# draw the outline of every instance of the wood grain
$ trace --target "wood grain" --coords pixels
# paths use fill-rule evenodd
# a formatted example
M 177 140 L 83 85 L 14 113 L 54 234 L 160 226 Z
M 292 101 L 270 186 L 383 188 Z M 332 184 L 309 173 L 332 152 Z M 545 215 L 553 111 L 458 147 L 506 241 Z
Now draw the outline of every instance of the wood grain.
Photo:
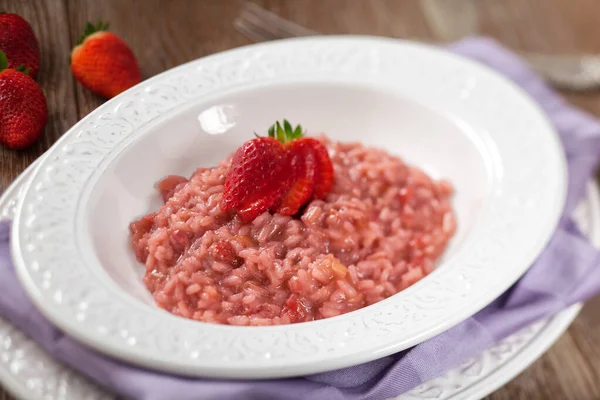
M 117 32 L 129 44 L 139 60 L 143 77 L 148 78 L 172 67 L 203 56 L 247 44 L 248 41 L 236 32 L 231 23 L 243 3 L 242 1 L 229 1 L 221 2 L 217 0 L 199 1 L 175 0 L 168 1 L 154 0 L 123 1 L 119 0 L 87 1 L 67 0 L 69 11 L 69 24 L 71 28 L 71 41 L 75 40 L 83 29 L 86 21 L 100 18 L 110 22 L 112 31 Z M 78 85 L 76 91 L 80 119 L 104 101 Z
M 0 147 L 0 192 L 4 189 L 14 178 L 58 139 L 65 131 L 77 121 L 76 106 L 74 102 L 74 82 L 68 66 L 70 45 L 69 38 L 69 27 L 67 23 L 67 9 L 61 1 L 44 1 L 26 2 L 10 0 L 0 0 L 0 9 L 10 12 L 18 13 L 30 22 L 39 40 L 42 56 L 40 72 L 38 76 L 38 81 L 44 91 L 47 98 L 49 116 L 49 120 L 42 137 L 33 147 L 25 151 L 16 152 Z
M 101 19 L 110 21 L 111 29 L 129 43 L 138 58 L 145 78 L 199 57 L 251 43 L 234 30 L 232 23 L 244 4 L 243 0 L 11 0 L 0 0 L 0 9 L 18 13 L 30 21 L 40 41 L 43 57 L 39 81 L 48 98 L 50 117 L 43 139 L 28 151 L 16 152 L 0 149 L 0 190 L 4 187 L 77 121 L 101 104 L 104 100 L 90 93 L 73 80 L 68 65 L 68 54 L 87 21 Z M 484 34 L 496 38 L 509 48 L 550 53 L 600 52 L 600 2 L 596 0 L 544 0 L 543 4 L 538 0 L 389 0 L 352 1 L 346 0 L 255 0 L 258 4 L 300 24 L 324 33 L 347 33 L 448 40 L 471 34 Z M 537 399 L 600 399 L 600 298 L 590 302 L 565 335 L 539 360 L 515 379 L 490 396 L 490 400 Z M 600 93 L 579 94 L 564 93 L 568 101 L 600 117 Z M 0 399 L 11 399 L 8 395 L 0 394 Z

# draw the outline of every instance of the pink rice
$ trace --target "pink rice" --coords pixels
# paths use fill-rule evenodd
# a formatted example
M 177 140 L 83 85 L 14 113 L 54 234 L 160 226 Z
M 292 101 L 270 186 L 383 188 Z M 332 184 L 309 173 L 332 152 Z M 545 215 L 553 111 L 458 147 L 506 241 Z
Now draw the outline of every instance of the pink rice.
M 251 223 L 243 223 L 229 213 L 222 212 L 219 207 L 230 157 L 214 168 L 199 168 L 189 180 L 179 177 L 167 177 L 158 186 L 166 202 L 160 209 L 131 224 L 132 243 L 138 260 L 146 265 L 144 282 L 159 306 L 176 315 L 201 321 L 237 325 L 270 325 L 302 322 L 332 317 L 371 305 L 404 289 L 430 273 L 455 230 L 455 218 L 449 202 L 452 186 L 444 181 L 434 181 L 419 169 L 411 167 L 382 150 L 367 148 L 359 144 L 336 143 L 322 137 L 324 144 L 328 147 L 335 171 L 334 187 L 325 201 L 311 201 L 299 219 L 266 212 Z

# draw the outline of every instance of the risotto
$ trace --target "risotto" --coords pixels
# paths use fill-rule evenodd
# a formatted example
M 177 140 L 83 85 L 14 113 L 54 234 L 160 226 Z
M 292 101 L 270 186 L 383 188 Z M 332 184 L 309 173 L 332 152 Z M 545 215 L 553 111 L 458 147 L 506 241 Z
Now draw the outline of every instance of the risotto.
M 455 230 L 455 218 L 450 205 L 451 185 L 444 181 L 435 181 L 419 169 L 406 165 L 402 160 L 383 151 L 354 143 L 337 143 L 322 137 L 334 167 L 335 183 L 325 200 L 313 200 L 294 217 L 265 212 L 250 223 L 243 223 L 234 214 L 221 211 L 220 204 L 231 157 L 212 168 L 200 168 L 188 179 L 173 175 L 157 184 L 165 202 L 160 209 L 131 224 L 132 242 L 137 259 L 145 265 L 144 282 L 160 307 L 176 315 L 205 322 L 238 325 L 267 325 L 296 323 L 332 317 L 371 305 L 404 289 L 430 273 Z

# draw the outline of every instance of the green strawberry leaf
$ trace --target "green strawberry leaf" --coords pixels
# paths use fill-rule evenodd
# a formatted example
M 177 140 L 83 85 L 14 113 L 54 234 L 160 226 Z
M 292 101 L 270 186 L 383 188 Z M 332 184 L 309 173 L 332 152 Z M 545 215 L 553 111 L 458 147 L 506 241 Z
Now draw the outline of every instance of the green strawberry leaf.
M 8 66 L 8 60 L 6 55 L 1 49 L 0 52 L 0 71 L 6 69 Z
M 22 64 L 15 69 L 15 70 L 23 73 L 27 75 L 29 75 L 30 71 L 30 68 L 26 68 L 25 65 Z
M 269 137 L 273 138 L 279 141 L 284 144 L 297 139 L 303 137 L 304 133 L 301 125 L 298 125 L 294 128 L 290 122 L 286 119 L 283 119 L 283 124 L 278 121 L 273 125 L 270 126 L 268 131 Z
M 297 125 L 293 133 L 293 138 L 296 139 L 301 138 L 303 136 L 302 129 L 301 125 Z
M 278 139 L 281 143 L 285 143 L 286 141 L 286 137 L 284 129 L 282 127 L 279 122 L 276 122 L 276 131 L 277 141 Z
M 104 31 L 108 30 L 109 24 L 107 23 L 103 23 L 99 18 L 95 27 L 92 23 L 88 21 L 85 26 L 84 33 L 79 37 L 77 42 L 76 45 L 79 45 L 83 43 L 87 37 L 97 32 Z
M 286 141 L 291 141 L 293 138 L 293 130 L 291 124 L 285 119 L 284 118 L 283 123 L 286 136 Z
M 109 23 L 103 23 L 101 19 L 99 17 L 98 22 L 96 27 L 96 31 L 104 31 L 108 29 L 109 25 Z

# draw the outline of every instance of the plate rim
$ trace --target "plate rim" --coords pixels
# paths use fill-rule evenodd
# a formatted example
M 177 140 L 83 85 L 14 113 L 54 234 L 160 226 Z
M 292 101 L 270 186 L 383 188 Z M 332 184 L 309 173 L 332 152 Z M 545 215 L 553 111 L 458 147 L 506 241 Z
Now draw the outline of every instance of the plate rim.
M 43 299 L 41 287 L 33 281 L 31 275 L 34 263 L 24 261 L 21 245 L 25 202 L 32 186 L 49 158 L 45 158 L 34 172 L 32 177 L 26 184 L 24 200 L 19 205 L 13 228 L 13 238 L 12 247 L 19 278 L 42 313 L 59 327 L 86 344 L 102 352 L 150 368 L 190 375 L 217 377 L 254 378 L 269 378 L 307 374 L 361 363 L 396 352 L 425 340 L 449 328 L 486 305 L 487 301 L 477 301 L 475 307 L 468 303 L 465 311 L 455 313 L 452 318 L 402 340 L 387 344 L 385 348 L 363 350 L 360 354 L 354 351 L 316 362 L 304 359 L 293 363 L 262 365 L 251 371 L 245 366 L 235 369 L 227 361 L 215 366 L 214 360 L 210 360 L 210 365 L 192 360 L 173 359 L 172 355 L 164 350 L 160 353 L 147 354 L 134 346 L 129 347 L 112 342 L 92 331 L 90 325 L 77 323 L 73 318 L 65 319 L 61 312 L 47 297 Z M 171 74 L 228 55 L 271 48 L 275 49 L 283 43 L 325 43 L 338 45 L 354 41 L 388 46 L 392 42 L 395 47 L 433 53 L 437 57 L 447 57 L 475 69 L 478 74 L 487 75 L 506 84 L 510 81 L 511 91 L 531 108 L 531 118 L 535 117 L 549 136 L 549 147 L 553 147 L 555 166 L 558 170 L 560 192 L 554 205 L 555 215 L 545 226 L 545 233 L 540 235 L 537 245 L 530 250 L 527 260 L 532 260 L 545 245 L 557 224 L 564 202 L 566 191 L 566 164 L 558 136 L 545 115 L 534 101 L 511 81 L 487 67 L 468 59 L 443 50 L 411 42 L 361 36 L 353 37 L 303 38 L 248 46 L 205 57 L 164 72 L 123 93 L 92 112 L 73 127 L 51 148 L 50 154 L 73 138 L 81 127 L 101 115 L 120 100 L 137 91 L 141 91 Z M 487 294 L 486 298 L 493 299 L 521 276 L 530 265 L 528 261 L 503 285 Z M 250 328 L 259 335 L 288 330 L 289 326 L 282 327 Z M 208 326 L 206 330 L 226 332 L 232 328 Z M 369 307 L 372 315 L 376 308 L 383 310 L 383 302 Z M 326 323 L 319 321 L 311 324 L 322 327 Z M 347 314 L 336 321 L 340 325 L 342 319 L 348 319 Z M 235 327 L 240 333 L 242 328 Z

